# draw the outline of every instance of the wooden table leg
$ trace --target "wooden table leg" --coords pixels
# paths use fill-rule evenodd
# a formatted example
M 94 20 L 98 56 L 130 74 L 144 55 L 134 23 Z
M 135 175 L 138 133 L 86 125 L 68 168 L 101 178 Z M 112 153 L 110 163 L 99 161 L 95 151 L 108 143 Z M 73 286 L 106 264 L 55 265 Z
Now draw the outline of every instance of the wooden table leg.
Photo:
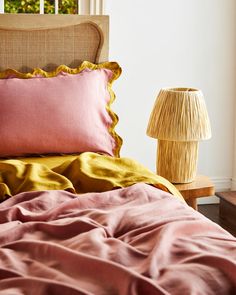
M 197 202 L 197 198 L 190 198 L 186 200 L 186 203 L 190 206 L 197 211 L 198 211 Z

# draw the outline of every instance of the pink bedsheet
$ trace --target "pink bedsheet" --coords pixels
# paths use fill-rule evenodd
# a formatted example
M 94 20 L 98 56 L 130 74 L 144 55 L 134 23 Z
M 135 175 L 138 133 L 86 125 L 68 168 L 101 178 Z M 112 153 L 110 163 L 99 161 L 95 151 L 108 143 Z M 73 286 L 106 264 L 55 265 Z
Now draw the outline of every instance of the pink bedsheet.
M 27 294 L 37 295 L 42 294 L 72 295 L 77 294 L 119 294 L 123 295 L 138 294 L 179 294 L 183 295 L 208 294 L 236 294 L 236 239 L 228 233 L 176 198 L 167 193 L 145 184 L 140 183 L 127 188 L 114 190 L 103 193 L 90 193 L 78 196 L 62 191 L 29 192 L 19 194 L 7 200 L 0 205 L 0 294 L 8 295 Z

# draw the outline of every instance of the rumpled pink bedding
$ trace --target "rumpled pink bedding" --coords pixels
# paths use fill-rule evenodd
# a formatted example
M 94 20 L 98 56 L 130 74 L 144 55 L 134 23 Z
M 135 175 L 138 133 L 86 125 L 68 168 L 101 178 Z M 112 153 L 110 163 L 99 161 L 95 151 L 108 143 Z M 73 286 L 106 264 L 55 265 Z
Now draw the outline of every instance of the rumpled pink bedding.
M 127 295 L 142 294 L 171 294 L 188 295 L 205 294 L 209 295 L 236 294 L 236 239 L 217 225 L 169 194 L 146 184 L 140 183 L 129 187 L 101 193 L 89 193 L 77 196 L 68 192 L 62 191 L 27 192 L 16 195 L 0 204 L 0 294 L 9 295 L 28 294 L 35 295 L 44 294 L 55 295 L 94 294 L 98 295 L 113 294 Z

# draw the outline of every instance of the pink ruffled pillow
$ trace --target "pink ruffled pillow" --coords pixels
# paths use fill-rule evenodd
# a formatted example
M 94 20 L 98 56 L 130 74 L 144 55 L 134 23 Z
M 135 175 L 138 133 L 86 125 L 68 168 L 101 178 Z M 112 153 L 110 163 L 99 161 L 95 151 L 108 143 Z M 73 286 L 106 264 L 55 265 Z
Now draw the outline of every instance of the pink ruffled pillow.
M 88 151 L 111 155 L 112 156 L 118 156 L 122 142 L 121 138 L 115 133 L 114 128 L 119 118 L 111 111 L 110 106 L 115 97 L 111 87 L 112 82 L 119 77 L 121 70 L 117 63 L 106 63 L 95 65 L 85 61 L 78 69 L 71 69 L 65 66 L 58 67 L 55 72 L 47 73 L 40 69 L 36 69 L 33 73 L 23 74 L 13 70 L 8 70 L 0 74 L 0 110 L 0 157 L 21 156 L 36 154 L 75 153 L 79 153 Z

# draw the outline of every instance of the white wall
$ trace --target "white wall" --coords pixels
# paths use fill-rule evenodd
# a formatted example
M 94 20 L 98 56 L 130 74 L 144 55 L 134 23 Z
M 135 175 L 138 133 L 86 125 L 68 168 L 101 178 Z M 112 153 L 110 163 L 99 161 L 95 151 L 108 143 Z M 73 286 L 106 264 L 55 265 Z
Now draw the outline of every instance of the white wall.
M 190 86 L 199 88 L 203 91 L 208 109 L 212 127 L 212 139 L 200 143 L 198 169 L 199 173 L 209 175 L 215 183 L 218 190 L 229 188 L 232 176 L 233 163 L 234 105 L 236 93 L 236 0 L 135 0 L 106 0 L 106 14 L 110 14 L 110 60 L 118 61 L 123 69 L 123 75 L 113 84 L 118 100 L 112 105 L 120 117 L 120 121 L 116 129 L 123 138 L 124 142 L 121 155 L 134 158 L 155 172 L 156 150 L 156 140 L 146 136 L 146 128 L 149 116 L 157 94 L 162 87 Z

